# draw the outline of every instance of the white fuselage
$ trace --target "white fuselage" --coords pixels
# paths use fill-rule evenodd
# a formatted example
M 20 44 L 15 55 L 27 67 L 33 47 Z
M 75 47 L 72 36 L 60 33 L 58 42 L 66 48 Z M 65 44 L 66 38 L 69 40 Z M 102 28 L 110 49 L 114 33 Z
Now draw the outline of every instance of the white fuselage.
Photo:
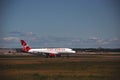
M 63 53 L 75 53 L 75 51 L 69 48 L 43 48 L 39 49 L 31 49 L 27 52 L 34 53 L 52 53 L 56 54 Z

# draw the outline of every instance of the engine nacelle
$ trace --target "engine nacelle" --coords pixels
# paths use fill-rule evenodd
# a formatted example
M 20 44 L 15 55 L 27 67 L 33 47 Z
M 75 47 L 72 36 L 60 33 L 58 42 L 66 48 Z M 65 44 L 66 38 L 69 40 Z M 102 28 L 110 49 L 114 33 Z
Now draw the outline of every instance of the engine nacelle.
M 56 54 L 57 57 L 61 57 L 61 54 Z

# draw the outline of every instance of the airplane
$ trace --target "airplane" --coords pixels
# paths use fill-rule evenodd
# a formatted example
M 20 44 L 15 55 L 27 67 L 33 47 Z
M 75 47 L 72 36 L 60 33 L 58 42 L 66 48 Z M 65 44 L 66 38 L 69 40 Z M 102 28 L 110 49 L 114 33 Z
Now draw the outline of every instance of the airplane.
M 38 54 L 42 54 L 47 56 L 45 57 L 61 57 L 61 54 L 65 54 L 64 53 L 68 54 L 72 53 L 76 53 L 76 51 L 75 51 L 70 48 L 43 48 L 37 49 L 33 49 L 25 42 L 27 41 L 21 40 L 20 41 L 23 48 L 22 49 L 22 50 L 29 53 Z

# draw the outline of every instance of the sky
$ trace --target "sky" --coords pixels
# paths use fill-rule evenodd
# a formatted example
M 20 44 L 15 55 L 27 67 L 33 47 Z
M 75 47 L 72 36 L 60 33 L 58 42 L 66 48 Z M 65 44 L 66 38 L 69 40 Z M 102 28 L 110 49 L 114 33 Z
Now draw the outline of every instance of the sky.
M 0 47 L 3 48 L 19 48 L 21 47 L 20 42 L 21 38 L 27 41 L 31 47 L 60 47 L 81 48 L 96 48 L 100 47 L 107 48 L 120 48 L 120 7 L 120 1 L 118 0 L 1 0 L 0 5 L 1 3 L 0 14 L 0 43 Z

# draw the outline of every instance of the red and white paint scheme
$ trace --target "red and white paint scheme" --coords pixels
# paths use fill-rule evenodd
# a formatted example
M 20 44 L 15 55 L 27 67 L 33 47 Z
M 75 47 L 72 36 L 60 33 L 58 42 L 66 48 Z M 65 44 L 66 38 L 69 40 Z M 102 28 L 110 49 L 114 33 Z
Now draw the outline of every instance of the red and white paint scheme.
M 75 51 L 70 48 L 45 48 L 35 49 L 31 49 L 31 47 L 23 40 L 21 40 L 21 44 L 23 48 L 23 51 L 31 53 L 38 53 L 36 54 L 41 53 L 42 53 L 46 55 L 46 57 L 52 57 L 61 56 L 61 54 L 66 53 L 77 53 Z

